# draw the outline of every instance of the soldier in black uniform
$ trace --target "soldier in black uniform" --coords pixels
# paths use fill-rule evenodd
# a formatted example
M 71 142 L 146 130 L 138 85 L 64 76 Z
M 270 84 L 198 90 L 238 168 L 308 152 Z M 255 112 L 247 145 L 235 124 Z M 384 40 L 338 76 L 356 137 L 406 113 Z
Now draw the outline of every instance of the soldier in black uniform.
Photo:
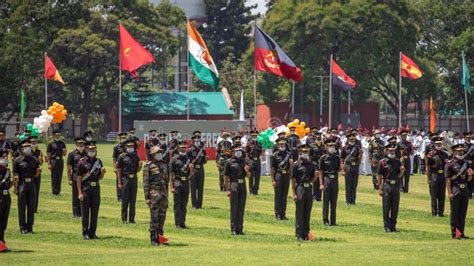
M 177 154 L 178 154 L 178 145 L 180 141 L 179 140 L 178 135 L 178 131 L 177 130 L 174 130 L 170 131 L 170 138 L 168 144 L 168 156 L 170 159 Z
M 341 159 L 343 163 L 343 168 L 345 176 L 345 181 L 346 203 L 349 205 L 355 205 L 357 188 L 359 177 L 359 167 L 362 156 L 362 151 L 360 147 L 356 143 L 356 137 L 354 133 L 350 133 L 347 137 L 348 138 L 346 144 L 341 151 Z
M 317 168 L 311 160 L 309 154 L 310 150 L 308 145 L 301 145 L 299 148 L 299 159 L 293 164 L 291 172 L 291 178 L 293 197 L 296 204 L 296 230 L 298 241 L 308 240 L 308 234 L 310 231 L 310 219 L 313 202 L 312 193 L 312 186 L 319 178 L 319 189 L 324 189 L 323 183 L 318 174 Z
M 189 148 L 188 155 L 192 160 L 191 162 L 194 167 L 194 170 L 190 185 L 191 189 L 191 199 L 192 207 L 196 209 L 201 209 L 203 200 L 204 181 L 205 179 L 204 164 L 206 164 L 209 159 L 207 155 L 199 134 L 192 137 L 193 143 Z
M 119 179 L 116 166 L 117 162 L 119 156 L 125 152 L 124 142 L 127 140 L 127 134 L 126 132 L 122 132 L 118 134 L 119 139 L 119 143 L 113 148 L 113 153 L 112 155 L 114 172 L 116 176 L 116 187 L 117 201 L 121 201 L 122 199 L 122 191 L 123 190 L 118 187 Z
M 29 137 L 29 138 L 32 149 L 32 155 L 38 160 L 40 167 L 42 166 L 43 162 L 43 155 L 42 151 L 38 148 L 37 139 L 37 137 L 33 136 Z M 41 174 L 35 178 L 36 193 L 35 206 L 35 213 L 38 213 L 39 199 L 41 180 Z
M 225 190 L 224 185 L 224 172 L 223 172 L 226 161 L 231 157 L 232 143 L 229 139 L 229 134 L 225 131 L 224 131 L 221 136 L 222 136 L 222 140 L 218 143 L 217 142 L 216 157 L 216 164 L 219 171 L 219 183 L 220 191 L 222 192 Z
M 5 138 L 5 134 L 6 134 L 5 130 L 0 130 L 0 157 L 3 157 L 7 158 L 9 153 L 10 153 L 11 148 L 10 144 Z
M 82 224 L 82 232 L 84 240 L 94 239 L 98 239 L 96 232 L 100 202 L 100 186 L 99 181 L 103 179 L 106 171 L 100 159 L 96 157 L 97 154 L 95 141 L 85 142 L 87 157 L 83 157 L 79 162 L 77 169 L 77 177 L 78 197 L 81 202 Z
M 145 202 L 150 208 L 150 239 L 152 245 L 159 245 L 159 237 L 164 235 L 163 227 L 166 219 L 166 212 L 168 208 L 168 202 L 169 204 L 167 184 L 168 176 L 168 165 L 164 159 L 165 150 L 163 150 L 158 146 L 153 146 L 150 150 L 151 159 L 145 165 L 143 169 L 143 181 L 145 198 Z
M 11 199 L 9 190 L 12 185 L 12 176 L 10 171 L 8 167 L 8 160 L 5 154 L 0 157 L 0 241 L 5 244 L 4 234 L 8 224 L 9 213 L 11 204 Z
M 127 139 L 124 143 L 125 152 L 118 156 L 116 167 L 118 176 L 118 186 L 122 191 L 121 196 L 122 194 L 121 218 L 123 224 L 127 224 L 127 220 L 130 224 L 135 224 L 135 212 L 137 193 L 138 180 L 137 179 L 137 173 L 141 170 L 142 164 L 140 160 L 134 147 L 136 143 L 133 139 Z
M 157 131 L 154 129 L 150 130 L 149 131 L 149 137 L 146 143 L 145 144 L 145 149 L 148 161 L 149 160 L 152 158 L 149 155 L 150 149 L 154 146 L 159 145 L 160 140 L 158 139 L 157 135 Z M 165 133 L 165 137 L 166 139 L 166 135 Z M 166 143 L 165 144 L 166 146 Z
M 53 141 L 48 144 L 47 149 L 47 155 L 46 160 L 48 164 L 48 167 L 51 171 L 51 177 L 52 195 L 60 195 L 62 178 L 64 165 L 63 158 L 67 153 L 66 147 L 65 143 L 61 139 L 61 130 L 53 130 Z
M 20 132 L 16 132 L 15 135 L 15 139 L 9 143 L 12 161 L 12 166 L 14 161 L 20 154 L 20 142 L 19 138 L 21 134 Z
M 137 129 L 133 128 L 130 128 L 128 131 L 128 138 L 133 141 L 135 150 L 139 150 L 138 149 L 140 145 L 140 140 L 135 134 L 135 130 Z
M 310 158 L 317 169 L 319 169 L 319 161 L 321 157 L 325 154 L 325 147 L 323 143 L 322 142 L 322 136 L 321 132 L 319 132 L 317 128 L 313 128 L 312 131 L 312 136 L 307 138 L 306 143 L 310 148 Z M 313 200 L 317 201 L 321 201 L 321 191 L 319 188 L 319 184 L 317 180 L 313 186 Z
M 378 184 L 378 180 L 377 173 L 379 161 L 383 158 L 384 154 L 384 142 L 381 138 L 381 131 L 379 130 L 375 130 L 373 139 L 369 142 L 369 158 L 371 165 L 372 180 L 374 189 L 377 190 L 379 189 Z
M 245 178 L 249 174 L 250 169 L 244 157 L 244 153 L 240 144 L 238 144 L 233 146 L 232 156 L 225 164 L 224 168 L 225 188 L 230 199 L 230 224 L 232 235 L 244 235 L 243 228 L 243 224 L 247 193 Z
M 250 170 L 249 183 L 249 193 L 252 195 L 258 195 L 260 181 L 261 169 L 261 163 L 260 156 L 262 155 L 263 151 L 261 144 L 257 141 L 258 131 L 254 129 L 250 132 L 251 140 L 247 142 L 247 144 L 244 150 L 247 156 Z
M 398 149 L 400 150 L 401 156 L 401 161 L 404 166 L 405 169 L 407 169 L 404 174 L 403 182 L 402 187 L 404 193 L 408 193 L 409 189 L 410 173 L 411 165 L 410 156 L 413 155 L 413 146 L 411 142 L 407 140 L 407 136 L 408 132 L 406 131 L 402 131 L 401 134 L 401 140 L 398 144 Z
M 169 178 L 170 192 L 173 193 L 174 204 L 173 208 L 174 210 L 175 222 L 176 228 L 184 229 L 187 228 L 186 223 L 187 204 L 188 204 L 190 188 L 189 187 L 189 180 L 193 173 L 193 166 L 191 160 L 186 151 L 186 144 L 183 142 L 179 142 L 177 145 L 177 149 L 178 153 L 172 158 L 169 164 Z
M 474 146 L 471 142 L 472 136 L 472 132 L 465 132 L 464 136 L 465 138 L 464 144 L 465 158 L 463 158 L 467 161 L 469 168 L 470 168 L 474 169 Z M 470 180 L 472 181 L 468 184 L 469 198 L 473 198 L 472 197 L 474 186 L 474 180 Z
M 67 157 L 67 169 L 68 183 L 72 188 L 72 208 L 73 218 L 77 218 L 81 217 L 81 205 L 78 197 L 77 178 L 78 174 L 77 173 L 77 168 L 79 161 L 83 158 L 87 156 L 85 149 L 85 142 L 86 142 L 84 137 L 76 137 L 75 140 L 76 149 L 69 153 Z
M 397 145 L 393 144 L 388 144 L 386 147 L 386 155 L 379 163 L 378 172 L 378 178 L 379 188 L 378 193 L 383 199 L 383 216 L 385 232 L 397 232 L 396 226 L 400 199 L 400 188 L 405 169 L 399 158 L 396 154 Z
M 446 164 L 445 169 L 446 184 L 451 206 L 451 213 L 450 218 L 452 238 L 460 239 L 463 238 L 469 238 L 464 234 L 465 222 L 469 200 L 468 182 L 472 180 L 474 173 L 473 169 L 469 167 L 467 162 L 463 158 L 464 152 L 464 148 L 462 144 L 458 144 L 451 147 L 454 157 L 450 162 Z
M 290 167 L 293 163 L 290 152 L 287 148 L 285 139 L 280 139 L 276 144 L 278 149 L 270 156 L 271 171 L 272 185 L 274 188 L 275 197 L 274 195 L 274 206 L 275 218 L 278 220 L 288 220 L 286 216 L 287 202 L 290 180 Z
M 299 160 L 298 159 L 298 148 L 301 144 L 301 142 L 298 135 L 296 133 L 296 127 L 293 126 L 289 128 L 290 132 L 290 134 L 287 138 L 286 140 L 289 147 L 290 151 L 291 152 L 293 161 Z
M 442 149 L 443 142 L 443 138 L 439 137 L 433 138 L 434 145 L 434 149 L 427 154 L 427 160 L 428 177 L 429 190 L 431 198 L 431 208 L 433 217 L 437 216 L 442 217 L 444 216 L 445 197 L 446 185 L 446 181 L 444 173 L 445 165 L 448 160 L 449 156 L 447 152 Z
M 22 234 L 29 233 L 33 233 L 34 216 L 34 212 L 36 205 L 36 193 L 35 178 L 42 173 L 38 160 L 32 155 L 30 140 L 26 139 L 20 142 L 20 155 L 14 160 L 13 171 L 14 181 L 17 186 L 18 195 L 19 225 L 20 231 Z
M 93 135 L 91 130 L 86 130 L 88 131 L 84 132 L 82 137 L 83 137 L 86 142 L 87 142 L 93 141 Z
M 321 156 L 319 164 L 321 177 L 322 177 L 324 186 L 323 195 L 323 221 L 325 225 L 336 226 L 336 211 L 338 194 L 339 190 L 338 179 L 338 172 L 341 171 L 341 161 L 335 146 L 336 142 L 334 138 L 331 138 L 325 141 L 326 151 L 326 155 Z M 330 218 L 329 217 L 329 205 L 331 205 Z

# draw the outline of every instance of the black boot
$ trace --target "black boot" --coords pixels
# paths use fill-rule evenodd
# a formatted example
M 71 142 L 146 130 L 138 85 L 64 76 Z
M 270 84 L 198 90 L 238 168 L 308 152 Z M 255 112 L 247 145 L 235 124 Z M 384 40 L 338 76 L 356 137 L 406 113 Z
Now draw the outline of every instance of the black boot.
M 155 246 L 159 245 L 157 238 L 157 235 L 155 231 L 151 231 L 150 233 L 150 237 L 151 245 Z

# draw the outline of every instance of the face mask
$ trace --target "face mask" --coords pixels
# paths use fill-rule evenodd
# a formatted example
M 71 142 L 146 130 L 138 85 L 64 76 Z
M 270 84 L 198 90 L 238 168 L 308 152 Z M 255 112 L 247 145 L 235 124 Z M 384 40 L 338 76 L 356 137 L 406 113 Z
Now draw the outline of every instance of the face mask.
M 162 160 L 163 156 L 163 154 L 161 153 L 156 153 L 154 156 L 155 160 Z
M 77 146 L 77 150 L 81 152 L 85 151 L 84 150 L 84 146 Z
M 95 157 L 96 155 L 96 151 L 91 151 L 87 152 L 88 157 Z
M 242 157 L 242 151 L 235 151 L 234 153 L 235 157 L 240 158 Z
M 134 152 L 134 148 L 128 148 L 126 149 L 127 153 L 133 153 Z
M 383 139 L 386 135 L 385 134 L 381 134 L 381 136 Z
M 36 149 L 37 148 L 37 144 L 31 144 L 32 149 Z
M 463 156 L 464 155 L 459 154 L 455 155 L 456 158 L 461 160 L 462 158 L 463 160 Z
M 227 140 L 228 139 L 227 135 L 226 137 L 223 137 L 224 140 Z
M 200 140 L 195 140 L 194 143 L 195 145 L 199 146 L 201 142 Z
M 186 155 L 186 152 L 185 151 L 181 151 L 178 153 L 182 156 Z
M 425 133 L 423 132 L 421 132 L 421 136 L 425 136 Z
M 328 152 L 332 154 L 336 153 L 336 149 L 333 147 L 329 148 L 328 147 Z
M 172 136 L 172 139 L 176 140 L 178 137 L 176 136 Z
M 441 146 L 435 145 L 435 149 L 437 150 L 441 150 Z
M 290 132 L 291 134 L 295 134 L 295 130 L 291 130 Z
M 376 134 L 375 136 L 376 138 L 380 138 L 382 136 L 380 134 Z
M 321 143 L 321 139 L 316 139 L 316 143 L 319 143 L 317 144 Z
M 162 145 L 166 144 L 166 141 L 162 140 L 161 140 L 158 142 Z
M 22 147 L 22 152 L 27 155 L 31 155 L 31 150 L 32 152 L 31 147 L 24 147 L 23 149 Z
M 7 166 L 8 164 L 8 160 L 4 158 L 3 158 L 1 159 L 0 160 L 0 166 Z
M 301 156 L 302 159 L 308 160 L 309 158 L 309 154 L 307 153 L 302 153 Z
M 136 135 L 133 133 L 129 133 L 129 136 L 134 137 Z
M 88 142 L 92 141 L 92 137 L 86 137 L 86 141 Z
M 278 147 L 278 150 L 281 151 L 285 151 L 286 149 L 283 145 L 282 147 Z
M 126 138 L 122 138 L 121 140 L 120 138 L 120 143 L 124 143 L 126 140 Z
M 150 137 L 151 138 L 153 139 L 156 138 L 156 134 L 151 134 Z
M 390 153 L 389 152 L 388 157 L 392 159 L 395 158 L 395 153 Z

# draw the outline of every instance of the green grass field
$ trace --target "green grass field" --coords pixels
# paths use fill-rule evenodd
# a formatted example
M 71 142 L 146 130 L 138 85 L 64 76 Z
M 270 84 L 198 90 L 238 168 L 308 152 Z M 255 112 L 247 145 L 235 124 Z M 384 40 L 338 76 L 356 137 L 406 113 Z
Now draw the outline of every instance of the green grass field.
M 273 214 L 273 191 L 269 177 L 262 177 L 260 196 L 248 196 L 244 226 L 246 236 L 231 236 L 229 226 L 229 201 L 225 194 L 219 192 L 217 170 L 214 161 L 210 161 L 206 167 L 204 206 L 203 210 L 194 210 L 188 205 L 187 230 L 175 230 L 171 196 L 165 227 L 165 231 L 170 240 L 170 246 L 152 247 L 149 242 L 148 224 L 149 211 L 143 200 L 143 188 L 140 181 L 137 206 L 137 225 L 122 225 L 120 217 L 120 204 L 115 200 L 115 178 L 111 166 L 112 145 L 102 144 L 99 148 L 99 156 L 107 166 L 107 173 L 101 184 L 102 199 L 99 215 L 98 234 L 101 240 L 89 241 L 82 240 L 80 220 L 71 217 L 71 189 L 64 174 L 61 197 L 51 196 L 49 171 L 45 165 L 42 178 L 39 214 L 35 216 L 34 235 L 20 235 L 18 225 L 17 197 L 13 196 L 8 228 L 6 232 L 6 240 L 13 252 L 0 254 L 0 265 L 35 264 L 158 264 L 162 263 L 186 265 L 191 264 L 335 264 L 451 264 L 466 265 L 474 263 L 474 240 L 451 240 L 448 217 L 432 219 L 426 177 L 417 175 L 412 177 L 410 194 L 402 194 L 398 225 L 399 233 L 384 233 L 382 220 L 381 199 L 371 188 L 371 177 L 361 176 L 358 190 L 357 205 L 349 207 L 345 205 L 343 181 L 340 187 L 337 227 L 325 227 L 322 223 L 322 202 L 314 202 L 310 225 L 316 237 L 316 241 L 300 243 L 294 238 L 294 202 L 289 201 L 288 211 L 289 221 L 275 221 Z M 474 208 L 472 203 L 468 211 L 466 234 L 474 237 Z M 449 215 L 449 203 L 445 212 Z

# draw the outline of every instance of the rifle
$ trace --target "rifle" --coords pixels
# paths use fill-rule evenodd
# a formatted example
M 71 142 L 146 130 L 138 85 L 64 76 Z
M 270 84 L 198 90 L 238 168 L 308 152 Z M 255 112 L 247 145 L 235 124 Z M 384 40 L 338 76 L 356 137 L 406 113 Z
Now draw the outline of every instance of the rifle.
M 286 164 L 288 161 L 290 157 L 290 152 L 287 152 L 285 157 L 284 160 L 281 161 L 279 165 L 280 168 L 283 168 Z
M 188 158 L 186 162 L 181 169 L 181 171 L 184 173 L 188 173 L 186 172 L 190 169 L 188 169 L 191 163 L 191 159 Z
M 454 175 L 451 179 L 451 180 L 455 180 L 456 179 L 461 175 L 467 170 L 467 162 L 464 162 L 463 166 L 461 168 L 456 175 Z
M 81 177 L 81 181 L 83 182 L 87 180 L 91 175 L 97 175 L 98 173 L 97 171 L 101 169 L 102 167 L 102 165 L 100 161 L 98 160 L 97 159 L 93 166 L 89 172 L 89 174 Z
M 344 161 L 344 165 L 348 165 L 347 164 L 355 151 L 357 147 L 355 144 L 351 151 L 349 155 L 347 155 Z
M 204 148 L 201 148 L 196 157 L 192 162 L 193 164 L 197 162 L 195 161 L 198 161 L 202 155 L 204 151 Z

